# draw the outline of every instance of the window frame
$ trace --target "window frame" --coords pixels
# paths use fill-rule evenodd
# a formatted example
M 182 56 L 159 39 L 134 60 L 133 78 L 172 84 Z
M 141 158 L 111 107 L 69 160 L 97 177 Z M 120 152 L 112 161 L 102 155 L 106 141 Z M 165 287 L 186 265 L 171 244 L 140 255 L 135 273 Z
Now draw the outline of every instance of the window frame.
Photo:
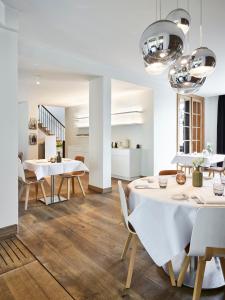
M 180 152 L 180 128 L 181 128 L 179 123 L 180 111 L 180 100 L 183 99 L 190 101 L 190 107 L 189 109 L 190 113 L 189 126 L 190 130 L 189 135 L 189 153 L 196 152 L 198 151 L 193 151 L 193 143 L 195 142 L 197 146 L 197 141 L 200 141 L 199 142 L 199 149 L 196 149 L 200 151 L 201 153 L 204 148 L 205 128 L 205 123 L 204 125 L 205 119 L 205 104 L 204 97 L 202 97 L 195 95 L 185 95 L 177 94 L 177 101 L 176 124 L 176 132 L 177 136 L 176 141 L 176 146 L 177 152 Z M 193 126 L 193 116 L 197 116 L 196 111 L 194 114 L 193 110 L 195 101 L 196 102 L 200 103 L 200 107 L 201 111 L 199 115 L 200 115 L 200 127 L 196 126 Z M 193 133 L 194 127 L 196 130 L 196 136 L 197 134 L 197 128 L 200 128 L 200 139 L 198 140 L 197 137 L 194 141 L 193 138 Z

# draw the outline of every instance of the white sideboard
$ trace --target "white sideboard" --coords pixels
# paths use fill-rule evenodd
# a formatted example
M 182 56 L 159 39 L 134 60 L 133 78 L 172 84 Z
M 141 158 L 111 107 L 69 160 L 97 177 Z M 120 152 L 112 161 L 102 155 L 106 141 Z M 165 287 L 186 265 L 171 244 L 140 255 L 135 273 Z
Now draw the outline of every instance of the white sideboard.
M 112 170 L 111 168 L 112 177 L 120 179 L 128 180 L 132 180 L 141 176 L 141 157 L 142 149 L 130 149 L 116 148 L 112 148 Z M 89 167 L 89 155 L 88 142 L 88 138 L 84 137 L 79 137 L 77 144 L 68 146 L 68 152 L 67 156 L 72 159 L 77 155 L 83 155 L 85 158 L 85 164 Z
M 112 177 L 120 179 L 128 180 L 132 180 L 141 176 L 141 149 L 127 149 L 113 148 L 112 151 Z

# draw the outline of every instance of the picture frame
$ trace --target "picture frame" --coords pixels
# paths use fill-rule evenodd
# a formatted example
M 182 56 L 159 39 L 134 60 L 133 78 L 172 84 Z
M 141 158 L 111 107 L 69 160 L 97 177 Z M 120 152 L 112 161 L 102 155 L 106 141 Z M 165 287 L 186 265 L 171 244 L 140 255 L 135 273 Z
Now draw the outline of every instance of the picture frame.
M 29 145 L 37 145 L 37 134 L 35 133 L 33 133 L 29 135 Z
M 35 118 L 30 118 L 28 128 L 32 130 L 36 130 L 37 128 L 37 119 Z

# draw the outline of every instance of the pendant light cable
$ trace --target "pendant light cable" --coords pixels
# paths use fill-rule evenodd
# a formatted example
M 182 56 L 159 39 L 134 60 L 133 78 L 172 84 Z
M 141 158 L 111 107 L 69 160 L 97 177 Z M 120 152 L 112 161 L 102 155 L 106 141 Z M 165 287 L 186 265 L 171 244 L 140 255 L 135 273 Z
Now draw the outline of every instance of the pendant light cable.
M 156 22 L 158 19 L 158 0 L 155 1 L 156 13 Z
M 203 19 L 202 14 L 202 0 L 200 0 L 200 47 L 202 47 L 202 43 L 203 37 L 202 39 L 203 35 L 202 22 L 202 17 Z
M 160 1 L 160 21 L 162 19 L 162 15 L 161 8 L 162 8 L 161 4 L 161 0 Z
M 177 0 L 177 10 L 179 6 L 179 0 Z
M 190 29 L 187 34 L 187 50 L 189 54 L 190 52 Z M 190 0 L 187 0 L 187 10 L 190 15 Z

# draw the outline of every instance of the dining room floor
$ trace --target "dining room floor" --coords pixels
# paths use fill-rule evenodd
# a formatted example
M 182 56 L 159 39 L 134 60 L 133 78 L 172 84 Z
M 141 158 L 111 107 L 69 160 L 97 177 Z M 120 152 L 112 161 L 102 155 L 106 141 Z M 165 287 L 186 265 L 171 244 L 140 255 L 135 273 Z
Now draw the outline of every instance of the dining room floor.
M 20 300 L 71 299 L 110 299 L 187 300 L 192 299 L 193 290 L 185 287 L 179 288 L 171 287 L 169 279 L 162 269 L 157 267 L 141 245 L 139 245 L 136 257 L 132 283 L 132 287 L 128 291 L 124 290 L 124 283 L 126 278 L 128 263 L 128 259 L 121 261 L 120 256 L 127 236 L 127 232 L 121 220 L 119 200 L 117 190 L 116 179 L 112 183 L 112 193 L 104 194 L 97 194 L 87 190 L 88 176 L 82 180 L 87 194 L 84 200 L 76 182 L 76 194 L 72 196 L 71 200 L 47 206 L 36 200 L 32 190 L 28 210 L 24 212 L 24 198 L 20 201 L 19 210 L 19 229 L 18 238 L 31 252 L 35 260 L 22 267 L 0 275 L 0 300 Z M 211 291 L 203 291 L 201 299 L 214 300 L 224 300 L 224 288 Z M 48 193 L 49 185 L 46 181 L 45 186 Z M 66 194 L 65 185 L 62 192 Z

